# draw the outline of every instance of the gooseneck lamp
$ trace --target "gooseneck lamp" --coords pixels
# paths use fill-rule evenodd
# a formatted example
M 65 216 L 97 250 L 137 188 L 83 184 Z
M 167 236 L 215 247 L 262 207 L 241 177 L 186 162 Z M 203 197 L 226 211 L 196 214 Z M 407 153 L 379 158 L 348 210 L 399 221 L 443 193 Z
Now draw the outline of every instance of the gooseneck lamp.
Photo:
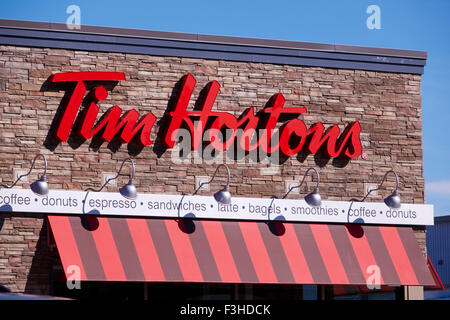
M 99 192 L 104 189 L 104 188 L 109 182 L 118 178 L 120 174 L 125 163 L 125 162 L 129 161 L 131 164 L 131 168 L 130 177 L 128 183 L 120 188 L 119 189 L 119 193 L 124 197 L 130 200 L 135 200 L 137 197 L 137 190 L 134 184 L 135 169 L 135 165 L 133 160 L 130 158 L 124 159 L 119 170 L 116 176 L 112 178 L 108 178 L 102 186 L 98 189 L 88 188 L 84 190 L 87 191 Z
M 192 195 L 195 195 L 198 191 L 198 190 L 204 186 L 204 185 L 209 184 L 213 181 L 218 171 L 222 166 L 226 169 L 227 173 L 227 182 L 224 188 L 214 193 L 214 197 L 217 202 L 223 204 L 230 204 L 231 202 L 231 195 L 229 191 L 230 177 L 230 172 L 228 166 L 224 164 L 220 164 L 216 169 L 211 179 L 207 182 L 202 182 Z
M 395 209 L 399 209 L 401 206 L 401 202 L 400 198 L 398 194 L 399 180 L 399 178 L 397 174 L 394 170 L 389 170 L 384 176 L 380 184 L 377 188 L 373 189 L 372 190 L 371 188 L 362 200 L 363 201 L 374 191 L 379 190 L 382 186 L 386 179 L 388 174 L 391 173 L 395 175 L 396 182 L 396 186 L 394 191 L 393 191 L 391 195 L 390 195 L 384 199 L 385 204 L 390 208 Z
M 309 171 L 313 170 L 315 173 L 317 177 L 317 182 L 316 186 L 313 191 L 305 196 L 304 198 L 308 205 L 315 207 L 320 206 L 321 204 L 321 197 L 319 191 L 320 176 L 318 170 L 312 167 L 305 172 L 303 179 L 299 185 L 297 186 L 291 187 L 287 193 L 283 196 L 283 199 L 285 199 L 289 193 L 293 190 L 302 186 L 309 172 Z
M 44 161 L 44 172 L 40 178 L 32 183 L 29 188 L 37 195 L 42 196 L 48 195 L 49 189 L 46 176 L 47 166 L 47 162 L 46 158 L 43 154 L 39 153 L 35 157 L 32 162 L 31 168 L 29 170 L 26 174 L 20 175 L 18 177 L 14 183 L 10 186 L 5 185 L 0 183 L 0 187 L 7 188 L 12 188 L 24 177 L 29 176 L 33 169 L 34 169 L 35 163 L 38 157 L 42 157 Z

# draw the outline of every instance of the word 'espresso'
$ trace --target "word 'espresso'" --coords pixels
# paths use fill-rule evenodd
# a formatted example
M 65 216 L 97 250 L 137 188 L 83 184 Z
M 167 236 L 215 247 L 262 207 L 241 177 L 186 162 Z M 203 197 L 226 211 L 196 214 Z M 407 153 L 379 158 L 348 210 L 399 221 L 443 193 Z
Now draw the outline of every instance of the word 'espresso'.
M 178 136 L 180 129 L 187 129 L 191 136 L 192 150 L 198 150 L 206 140 L 215 149 L 221 151 L 228 149 L 234 144 L 246 151 L 250 151 L 260 148 L 267 153 L 280 151 L 287 156 L 294 155 L 302 151 L 313 154 L 321 150 L 328 157 L 344 156 L 350 158 L 356 158 L 361 154 L 362 148 L 360 138 L 361 127 L 358 121 L 350 123 L 341 134 L 338 125 L 333 125 L 326 130 L 322 122 L 317 122 L 308 129 L 303 121 L 296 117 L 307 112 L 305 107 L 284 107 L 285 99 L 281 93 L 273 95 L 265 108 L 256 114 L 253 107 L 247 108 L 237 119 L 232 113 L 211 111 L 221 86 L 216 80 L 208 83 L 200 100 L 199 106 L 193 111 L 186 111 L 197 80 L 189 73 L 181 79 L 179 90 L 174 100 L 173 110 L 164 116 L 170 117 L 167 127 L 163 129 L 162 140 L 168 148 L 173 148 Z M 97 103 L 107 98 L 108 93 L 105 87 L 97 86 L 92 90 L 90 103 L 83 113 L 81 123 L 77 129 L 82 138 L 87 140 L 100 133 L 104 140 L 111 141 L 117 134 L 123 142 L 128 143 L 139 134 L 139 142 L 144 146 L 152 146 L 150 135 L 157 118 L 150 112 L 141 118 L 135 108 L 122 115 L 122 109 L 115 104 L 97 121 L 100 109 Z M 85 83 L 91 81 L 100 82 L 126 80 L 123 72 L 70 72 L 54 74 L 50 81 L 59 83 L 76 82 L 75 87 L 71 93 L 66 107 L 57 125 L 56 136 L 62 141 L 67 141 L 87 90 Z M 288 116 L 293 118 L 283 124 L 275 136 L 276 126 L 280 119 Z M 221 137 L 223 129 L 231 133 L 225 138 Z M 263 129 L 262 133 L 258 134 L 259 129 Z

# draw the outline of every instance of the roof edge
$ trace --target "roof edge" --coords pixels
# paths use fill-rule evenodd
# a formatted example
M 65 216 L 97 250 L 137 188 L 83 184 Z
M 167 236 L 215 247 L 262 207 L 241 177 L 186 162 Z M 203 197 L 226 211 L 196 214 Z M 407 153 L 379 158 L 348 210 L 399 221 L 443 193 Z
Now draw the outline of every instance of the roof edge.
M 179 41 L 233 45 L 262 47 L 304 50 L 339 53 L 384 56 L 427 60 L 427 51 L 422 51 L 373 47 L 357 46 L 294 41 L 257 38 L 212 35 L 148 30 L 97 26 L 81 25 L 79 29 L 72 30 L 67 28 L 66 24 L 60 23 L 17 20 L 4 19 L 0 19 L 0 27 L 4 28 L 23 29 L 46 31 L 57 31 L 74 33 L 79 34 L 92 34 L 110 36 L 118 36 L 142 38 Z

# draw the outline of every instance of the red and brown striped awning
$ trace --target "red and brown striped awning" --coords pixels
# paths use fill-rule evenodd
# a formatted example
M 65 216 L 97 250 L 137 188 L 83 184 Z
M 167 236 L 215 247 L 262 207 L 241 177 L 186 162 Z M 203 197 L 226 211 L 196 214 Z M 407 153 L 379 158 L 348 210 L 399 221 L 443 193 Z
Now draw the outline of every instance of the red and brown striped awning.
M 355 295 L 368 294 L 376 292 L 393 292 L 395 287 L 385 285 L 378 287 L 374 287 L 371 289 L 366 285 L 333 285 L 333 292 L 335 296 L 342 296 Z M 425 286 L 423 290 L 446 290 L 442 283 L 427 253 L 427 266 L 431 275 L 432 275 L 435 284 L 430 286 Z
M 141 281 L 258 283 L 309 284 L 341 284 L 364 285 L 371 282 L 371 278 L 378 267 L 380 285 L 433 285 L 434 281 L 428 270 L 425 259 L 420 250 L 412 229 L 408 227 L 384 226 L 287 223 L 277 222 L 273 224 L 261 222 L 245 221 L 181 220 L 181 222 L 171 219 L 115 218 L 104 217 L 49 216 L 50 224 L 63 266 L 65 271 L 72 265 L 79 266 L 82 280 L 97 281 Z

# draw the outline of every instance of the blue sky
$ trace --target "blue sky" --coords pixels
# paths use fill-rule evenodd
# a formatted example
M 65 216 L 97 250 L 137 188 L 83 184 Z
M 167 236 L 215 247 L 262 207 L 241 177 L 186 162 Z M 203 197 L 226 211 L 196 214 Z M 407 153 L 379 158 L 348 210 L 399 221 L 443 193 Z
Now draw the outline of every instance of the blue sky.
M 428 59 L 422 83 L 424 171 L 426 186 L 426 202 L 435 204 L 435 215 L 450 214 L 450 175 L 449 164 L 450 152 L 447 126 L 450 122 L 450 21 L 448 17 L 450 10 L 450 0 L 400 0 L 392 1 L 370 0 L 347 0 L 333 1 L 317 0 L 237 1 L 233 0 L 217 1 L 131 1 L 83 1 L 79 0 L 61 1 L 39 1 L 1 0 L 0 19 L 10 19 L 55 22 L 65 23 L 69 15 L 65 12 L 68 6 L 74 4 L 81 8 L 81 24 L 168 31 L 276 39 L 419 50 L 428 51 Z M 381 29 L 369 30 L 366 26 L 366 21 L 369 16 L 366 12 L 368 5 L 378 5 L 381 10 Z

